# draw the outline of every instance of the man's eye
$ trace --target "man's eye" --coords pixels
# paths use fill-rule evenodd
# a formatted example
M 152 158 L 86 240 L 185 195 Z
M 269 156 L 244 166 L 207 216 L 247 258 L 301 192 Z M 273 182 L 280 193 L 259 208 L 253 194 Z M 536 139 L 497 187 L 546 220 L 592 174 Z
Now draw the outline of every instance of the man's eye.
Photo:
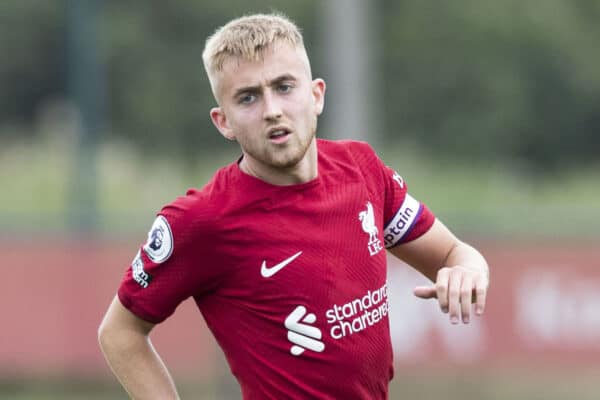
M 249 95 L 251 94 L 243 96 L 242 96 L 239 101 L 242 104 L 249 104 L 255 101 L 256 97 L 255 95 Z
M 282 93 L 286 93 L 290 91 L 292 87 L 291 85 L 287 84 L 282 84 L 278 86 L 278 91 Z

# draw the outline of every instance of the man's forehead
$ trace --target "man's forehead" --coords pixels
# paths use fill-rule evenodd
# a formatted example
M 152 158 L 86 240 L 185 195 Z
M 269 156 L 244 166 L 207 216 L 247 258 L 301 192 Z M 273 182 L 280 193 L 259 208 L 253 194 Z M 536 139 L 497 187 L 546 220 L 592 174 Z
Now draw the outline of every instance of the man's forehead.
M 285 75 L 291 76 L 298 79 L 306 75 L 310 80 L 310 67 L 305 50 L 301 47 L 296 47 L 283 43 L 279 43 L 262 50 L 261 59 L 254 61 L 246 60 L 240 57 L 231 57 L 225 60 L 222 70 L 217 73 L 217 77 L 221 91 L 227 92 L 242 87 L 262 85 Z

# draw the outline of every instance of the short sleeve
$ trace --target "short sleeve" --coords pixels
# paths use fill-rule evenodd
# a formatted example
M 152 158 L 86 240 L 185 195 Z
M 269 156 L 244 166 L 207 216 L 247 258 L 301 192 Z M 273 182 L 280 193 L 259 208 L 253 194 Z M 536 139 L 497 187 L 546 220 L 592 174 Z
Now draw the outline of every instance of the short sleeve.
M 384 243 L 387 249 L 416 239 L 428 231 L 435 221 L 435 216 L 425 205 L 409 194 L 407 184 L 401 175 L 393 169 L 386 165 L 382 161 L 368 144 L 365 144 L 365 151 L 368 155 L 370 169 L 375 168 L 378 179 L 378 191 L 383 187 Z
M 145 243 L 141 245 L 123 278 L 118 291 L 119 299 L 124 306 L 137 316 L 149 322 L 158 323 L 172 315 L 178 305 L 189 297 L 196 295 L 207 289 L 214 282 L 210 270 L 199 265 L 195 255 L 203 252 L 203 248 L 198 248 L 199 244 L 207 241 L 198 240 L 198 229 L 192 221 L 190 209 L 176 202 L 161 210 L 150 229 Z
M 385 247 L 388 248 L 417 239 L 429 230 L 435 221 L 435 217 L 425 204 L 416 199 L 408 193 L 407 185 L 403 178 L 395 171 L 385 165 L 384 170 L 384 177 L 386 180 L 386 195 L 384 217 L 385 222 L 384 229 L 384 239 Z

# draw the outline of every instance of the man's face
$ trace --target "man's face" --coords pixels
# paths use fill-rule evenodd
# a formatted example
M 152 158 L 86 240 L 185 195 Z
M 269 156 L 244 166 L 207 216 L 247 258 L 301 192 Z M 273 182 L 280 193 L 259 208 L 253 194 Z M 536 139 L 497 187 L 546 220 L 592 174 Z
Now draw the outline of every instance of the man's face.
M 325 86 L 321 78 L 311 81 L 309 64 L 305 51 L 282 43 L 278 43 L 264 50 L 262 61 L 253 62 L 237 59 L 227 60 L 218 76 L 217 94 L 220 107 L 211 110 L 211 117 L 219 130 L 226 138 L 238 141 L 244 154 L 245 160 L 252 169 L 263 172 L 275 169 L 279 170 L 293 168 L 306 158 L 308 151 L 316 151 L 316 146 L 310 146 L 314 139 L 318 116 L 322 112 Z

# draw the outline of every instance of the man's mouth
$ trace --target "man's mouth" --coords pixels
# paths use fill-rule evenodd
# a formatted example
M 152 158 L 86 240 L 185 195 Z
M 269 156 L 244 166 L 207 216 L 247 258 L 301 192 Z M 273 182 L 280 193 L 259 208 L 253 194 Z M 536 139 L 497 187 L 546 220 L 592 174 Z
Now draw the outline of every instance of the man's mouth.
M 284 142 L 287 139 L 291 132 L 284 128 L 280 128 L 282 129 L 274 129 L 269 132 L 269 139 L 271 142 L 280 143 Z

